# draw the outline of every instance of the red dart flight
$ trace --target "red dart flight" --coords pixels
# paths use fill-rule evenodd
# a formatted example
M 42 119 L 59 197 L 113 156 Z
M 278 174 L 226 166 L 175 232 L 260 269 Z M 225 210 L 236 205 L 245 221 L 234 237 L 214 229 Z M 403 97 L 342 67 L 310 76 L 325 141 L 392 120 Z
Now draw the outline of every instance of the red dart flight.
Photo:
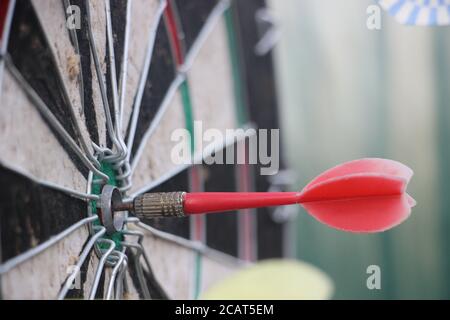
M 406 187 L 413 174 L 412 170 L 401 163 L 391 160 L 375 158 L 367 158 L 344 163 L 326 171 L 314 179 L 299 192 L 267 192 L 229 193 L 224 192 L 204 193 L 186 193 L 183 204 L 185 215 L 219 212 L 250 208 L 296 204 L 301 204 L 307 212 L 321 222 L 331 227 L 349 232 L 370 233 L 384 231 L 396 226 L 409 217 L 412 208 L 416 203 L 414 199 L 406 193 Z

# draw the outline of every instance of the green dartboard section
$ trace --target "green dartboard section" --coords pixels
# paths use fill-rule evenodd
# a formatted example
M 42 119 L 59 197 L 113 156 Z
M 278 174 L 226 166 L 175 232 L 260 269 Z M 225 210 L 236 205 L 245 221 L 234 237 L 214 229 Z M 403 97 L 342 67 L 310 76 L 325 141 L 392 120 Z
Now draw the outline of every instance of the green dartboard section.
M 108 184 L 114 186 L 118 186 L 116 178 L 117 173 L 114 169 L 111 164 L 105 162 L 101 162 L 101 171 L 109 177 Z M 114 241 L 117 251 L 122 249 L 121 243 L 124 239 L 122 232 L 117 232 L 110 235 L 103 236 L 103 238 L 110 239 Z M 102 178 L 94 174 L 93 176 L 93 180 L 91 188 L 92 194 L 97 195 L 101 195 L 103 184 L 95 182 L 95 180 L 99 180 Z M 91 211 L 93 215 L 100 215 L 99 209 L 97 207 L 97 201 L 91 201 Z M 100 243 L 99 245 L 100 249 L 106 249 L 108 246 Z M 96 220 L 93 225 L 101 225 L 101 220 Z

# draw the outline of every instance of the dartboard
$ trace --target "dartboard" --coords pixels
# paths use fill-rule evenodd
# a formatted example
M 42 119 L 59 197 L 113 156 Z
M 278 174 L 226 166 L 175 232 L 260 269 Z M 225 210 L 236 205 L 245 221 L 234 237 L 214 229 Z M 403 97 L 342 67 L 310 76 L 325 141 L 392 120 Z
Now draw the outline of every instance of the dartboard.
M 123 227 L 117 232 L 107 232 L 101 221 L 98 206 L 101 185 L 115 185 L 124 198 L 132 198 L 145 192 L 196 191 L 265 191 L 285 188 L 290 174 L 270 176 L 259 175 L 260 163 L 206 164 L 203 160 L 211 155 L 249 147 L 241 141 L 249 140 L 248 130 L 231 140 L 223 139 L 212 148 L 205 148 L 194 123 L 223 132 L 227 129 L 272 129 L 279 127 L 272 56 L 273 30 L 269 12 L 262 0 L 231 1 L 227 0 L 8 0 L 2 0 L 0 6 L 0 206 L 1 246 L 0 265 L 1 297 L 5 299 L 77 299 L 196 299 L 213 284 L 245 265 L 256 260 L 289 254 L 292 233 L 286 229 L 286 216 L 268 209 L 260 209 L 185 218 L 138 219 L 125 213 Z M 188 132 L 187 148 L 195 161 L 189 164 L 177 164 L 170 160 L 175 143 L 171 134 L 181 127 Z M 280 173 L 286 169 L 281 158 Z

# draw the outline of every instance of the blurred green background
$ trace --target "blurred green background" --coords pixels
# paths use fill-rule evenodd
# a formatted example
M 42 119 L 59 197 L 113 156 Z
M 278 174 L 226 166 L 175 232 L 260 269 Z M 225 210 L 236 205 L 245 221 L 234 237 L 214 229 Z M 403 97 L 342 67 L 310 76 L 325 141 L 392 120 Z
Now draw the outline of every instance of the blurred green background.
M 339 163 L 361 157 L 385 157 L 400 161 L 414 169 L 415 173 L 408 191 L 418 202 L 409 219 L 398 227 L 382 234 L 366 235 L 349 234 L 331 229 L 317 222 L 302 211 L 298 217 L 297 256 L 320 267 L 334 279 L 336 292 L 334 298 L 373 299 L 450 298 L 450 27 L 420 27 L 402 26 L 382 10 L 381 30 L 368 30 L 366 8 L 376 2 L 368 0 L 270 0 L 270 4 L 279 22 L 281 37 L 275 52 L 284 126 L 282 132 L 290 165 L 298 174 L 298 185 L 303 186 L 317 174 Z M 370 265 L 379 265 L 381 269 L 381 290 L 369 290 L 366 286 L 366 268 Z

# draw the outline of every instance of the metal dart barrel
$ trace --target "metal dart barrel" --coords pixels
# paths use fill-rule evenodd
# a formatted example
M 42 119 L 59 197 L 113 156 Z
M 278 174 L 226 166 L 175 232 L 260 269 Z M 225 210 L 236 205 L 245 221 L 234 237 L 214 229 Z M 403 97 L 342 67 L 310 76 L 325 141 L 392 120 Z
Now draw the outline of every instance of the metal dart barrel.
M 127 210 L 132 212 L 140 219 L 146 218 L 167 217 L 183 217 L 184 215 L 183 205 L 186 192 L 166 192 L 164 193 L 148 193 L 138 196 L 131 202 L 127 203 L 123 203 L 113 209 L 117 211 Z

